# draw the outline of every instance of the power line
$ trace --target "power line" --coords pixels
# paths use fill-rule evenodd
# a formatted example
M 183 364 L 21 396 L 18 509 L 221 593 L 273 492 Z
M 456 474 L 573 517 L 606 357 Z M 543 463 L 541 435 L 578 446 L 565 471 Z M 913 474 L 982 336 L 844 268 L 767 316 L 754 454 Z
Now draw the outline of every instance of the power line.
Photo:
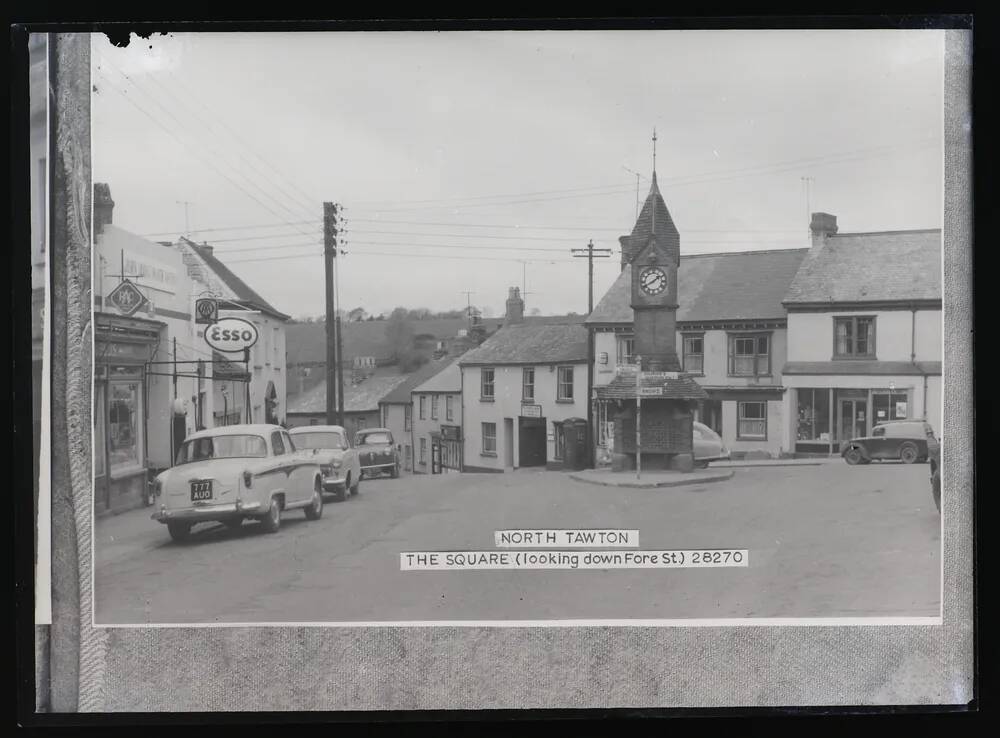
M 519 263 L 527 261 L 533 263 L 569 263 L 571 259 L 564 258 L 558 259 L 533 258 L 529 257 L 511 258 L 476 256 L 467 256 L 411 253 L 401 252 L 389 252 L 365 250 L 354 254 L 358 257 L 381 256 L 404 258 L 421 258 L 459 260 L 480 260 Z M 238 259 L 226 260 L 225 264 L 264 262 L 280 260 L 288 260 L 304 258 L 315 258 L 323 254 L 317 251 L 304 254 L 288 254 L 279 256 L 259 257 L 247 259 Z

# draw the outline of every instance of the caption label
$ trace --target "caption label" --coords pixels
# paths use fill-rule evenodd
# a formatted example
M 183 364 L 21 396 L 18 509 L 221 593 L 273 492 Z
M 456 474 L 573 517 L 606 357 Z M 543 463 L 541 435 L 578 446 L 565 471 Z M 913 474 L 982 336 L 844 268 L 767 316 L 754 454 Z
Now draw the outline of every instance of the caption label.
M 404 552 L 400 554 L 401 570 L 410 571 L 533 569 L 570 569 L 575 570 L 602 569 L 626 569 L 748 567 L 748 549 L 717 550 L 592 551 L 466 551 L 440 552 Z
M 639 531 L 618 529 L 513 529 L 494 531 L 495 545 L 499 548 L 539 547 L 543 548 L 580 547 L 590 548 L 609 547 L 639 547 Z

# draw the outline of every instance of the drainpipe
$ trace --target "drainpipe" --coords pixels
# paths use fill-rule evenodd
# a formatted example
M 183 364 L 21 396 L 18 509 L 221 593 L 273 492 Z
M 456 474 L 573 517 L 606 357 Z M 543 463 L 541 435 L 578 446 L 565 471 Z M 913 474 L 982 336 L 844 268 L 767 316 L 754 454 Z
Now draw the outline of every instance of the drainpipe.
M 588 360 L 587 385 L 587 468 L 595 468 L 595 445 L 596 437 L 594 425 L 594 372 L 595 350 L 594 342 L 595 336 L 593 327 L 588 327 Z
M 915 363 L 915 318 L 917 310 L 916 305 L 911 305 L 911 363 Z

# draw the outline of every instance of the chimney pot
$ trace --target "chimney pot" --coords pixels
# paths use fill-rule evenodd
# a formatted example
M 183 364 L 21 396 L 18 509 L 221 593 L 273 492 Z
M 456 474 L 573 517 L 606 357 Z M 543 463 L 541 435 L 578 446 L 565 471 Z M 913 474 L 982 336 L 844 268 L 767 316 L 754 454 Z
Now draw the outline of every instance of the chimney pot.
M 114 203 L 110 194 L 110 186 L 106 183 L 94 183 L 94 201 L 93 205 L 94 209 L 94 226 L 95 234 L 99 234 L 103 232 L 104 226 L 112 223 Z
M 818 212 L 811 215 L 810 229 L 814 246 L 822 245 L 826 238 L 837 233 L 838 229 L 836 216 L 826 213 Z
M 506 303 L 506 315 L 505 324 L 523 323 L 524 301 L 521 297 L 519 288 L 512 286 L 509 290 L 509 296 Z

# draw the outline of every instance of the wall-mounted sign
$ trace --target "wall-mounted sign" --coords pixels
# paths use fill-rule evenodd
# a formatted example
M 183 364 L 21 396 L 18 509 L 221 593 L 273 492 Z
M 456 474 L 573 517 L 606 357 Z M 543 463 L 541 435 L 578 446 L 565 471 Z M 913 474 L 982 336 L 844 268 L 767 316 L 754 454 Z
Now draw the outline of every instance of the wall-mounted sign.
M 542 417 L 542 410 L 540 405 L 521 405 L 521 417 L 525 417 L 538 418 Z
M 661 381 L 677 379 L 679 376 L 679 372 L 641 372 L 641 375 L 644 380 L 657 381 Z
M 599 352 L 599 364 L 604 365 L 608 364 L 609 360 L 609 356 L 607 352 Z
M 114 307 L 123 314 L 129 316 L 133 314 L 137 311 L 147 302 L 146 299 L 136 286 L 128 280 L 125 279 L 107 295 L 106 302 Z
M 898 401 L 894 404 L 896 405 L 895 412 L 897 418 L 907 418 L 907 401 Z
M 218 302 L 213 298 L 201 298 L 196 300 L 195 307 L 195 320 L 196 324 L 206 324 L 210 325 L 218 322 Z
M 655 396 L 663 396 L 663 387 L 639 387 L 638 393 L 640 397 Z
M 230 317 L 221 319 L 205 329 L 205 340 L 212 348 L 225 353 L 238 353 L 250 348 L 258 341 L 258 330 L 254 324 L 243 319 Z

